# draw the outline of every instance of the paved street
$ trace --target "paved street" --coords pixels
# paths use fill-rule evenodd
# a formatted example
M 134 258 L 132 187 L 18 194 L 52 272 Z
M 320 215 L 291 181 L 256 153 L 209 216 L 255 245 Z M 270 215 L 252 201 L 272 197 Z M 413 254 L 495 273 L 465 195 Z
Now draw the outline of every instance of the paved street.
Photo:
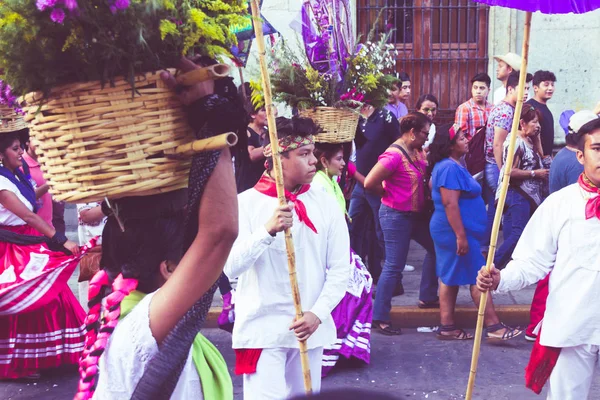
M 349 367 L 336 370 L 323 381 L 323 390 L 338 388 L 362 388 L 392 393 L 400 399 L 450 400 L 463 398 L 467 382 L 472 346 L 472 342 L 444 342 L 436 340 L 431 333 L 419 333 L 414 330 L 408 330 L 400 337 L 390 337 L 374 334 L 372 342 L 372 362 L 370 366 Z M 539 400 L 545 397 L 535 395 L 523 386 L 524 368 L 528 360 L 531 345 L 520 338 L 504 346 L 483 343 L 474 399 L 499 400 Z M 72 398 L 76 387 L 77 375 L 75 370 L 63 370 L 44 377 L 38 382 L 0 382 L 0 399 L 10 399 L 60 400 Z M 231 370 L 234 364 L 234 355 L 229 334 L 215 329 L 208 329 L 204 333 L 222 352 Z M 242 380 L 238 377 L 233 377 L 235 399 L 242 399 Z M 600 377 L 594 380 L 591 400 L 600 399 Z

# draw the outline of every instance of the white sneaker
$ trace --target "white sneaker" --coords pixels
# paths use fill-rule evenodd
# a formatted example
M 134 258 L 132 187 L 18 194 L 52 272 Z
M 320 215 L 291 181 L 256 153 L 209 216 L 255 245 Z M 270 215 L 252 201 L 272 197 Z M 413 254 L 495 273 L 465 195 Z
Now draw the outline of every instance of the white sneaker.
M 413 272 L 415 271 L 415 267 L 407 264 L 405 266 L 404 272 Z
M 535 342 L 537 339 L 537 335 L 527 335 L 527 334 L 524 336 L 526 341 L 531 342 Z

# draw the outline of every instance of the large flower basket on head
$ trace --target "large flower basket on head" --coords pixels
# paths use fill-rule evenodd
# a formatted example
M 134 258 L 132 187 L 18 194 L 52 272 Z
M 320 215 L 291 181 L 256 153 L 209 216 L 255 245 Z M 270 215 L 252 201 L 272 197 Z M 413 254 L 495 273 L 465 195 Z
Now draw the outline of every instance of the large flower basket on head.
M 12 132 L 20 130 L 27 128 L 27 123 L 23 120 L 22 116 L 17 113 L 13 108 L 4 106 L 0 106 L 0 133 L 5 132 Z
M 183 108 L 175 93 L 167 87 L 157 72 L 136 76 L 134 90 L 129 80 L 118 78 L 111 84 L 102 85 L 99 81 L 70 84 L 55 88 L 45 100 L 40 92 L 23 96 L 23 108 L 32 135 L 37 142 L 40 164 L 56 201 L 83 202 L 99 201 L 106 197 L 113 199 L 128 196 L 142 196 L 167 192 L 187 187 L 190 160 L 168 156 L 188 152 L 196 142 Z M 228 146 L 236 140 L 235 135 L 222 135 Z M 194 146 L 195 151 L 208 150 Z
M 350 142 L 354 139 L 360 116 L 359 113 L 345 108 L 325 107 L 317 107 L 315 108 L 303 110 L 299 112 L 301 117 L 310 118 L 321 127 L 322 132 L 315 136 L 315 141 L 323 143 L 343 143 Z

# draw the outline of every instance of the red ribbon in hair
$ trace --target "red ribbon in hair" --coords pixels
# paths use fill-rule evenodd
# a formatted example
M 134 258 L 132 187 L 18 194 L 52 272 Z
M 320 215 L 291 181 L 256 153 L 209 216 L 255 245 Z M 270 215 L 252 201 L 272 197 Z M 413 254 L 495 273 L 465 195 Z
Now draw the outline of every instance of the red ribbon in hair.
M 600 189 L 591 182 L 583 172 L 579 177 L 578 182 L 581 188 L 585 191 L 591 193 L 595 193 L 599 195 L 588 199 L 585 209 L 585 214 L 586 220 L 595 217 L 600 219 Z
M 294 194 L 285 190 L 285 198 L 293 203 L 300 222 L 305 223 L 310 229 L 316 233 L 318 233 L 314 225 L 308 216 L 306 208 L 303 202 L 296 197 L 306 192 L 310 189 L 310 185 L 302 185 L 297 193 Z M 256 185 L 254 187 L 257 191 L 270 197 L 277 198 L 277 191 L 275 181 L 271 178 L 269 176 L 263 175 Z

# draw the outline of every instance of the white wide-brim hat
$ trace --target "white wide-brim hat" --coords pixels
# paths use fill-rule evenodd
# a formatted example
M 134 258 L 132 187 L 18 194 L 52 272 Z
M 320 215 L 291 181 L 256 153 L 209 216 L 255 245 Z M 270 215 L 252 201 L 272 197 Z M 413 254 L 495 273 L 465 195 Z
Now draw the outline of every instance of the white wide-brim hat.
M 502 61 L 509 65 L 511 67 L 516 71 L 520 71 L 522 61 L 521 56 L 511 52 L 510 52 L 505 55 L 495 56 L 494 55 L 494 59 L 497 61 Z

